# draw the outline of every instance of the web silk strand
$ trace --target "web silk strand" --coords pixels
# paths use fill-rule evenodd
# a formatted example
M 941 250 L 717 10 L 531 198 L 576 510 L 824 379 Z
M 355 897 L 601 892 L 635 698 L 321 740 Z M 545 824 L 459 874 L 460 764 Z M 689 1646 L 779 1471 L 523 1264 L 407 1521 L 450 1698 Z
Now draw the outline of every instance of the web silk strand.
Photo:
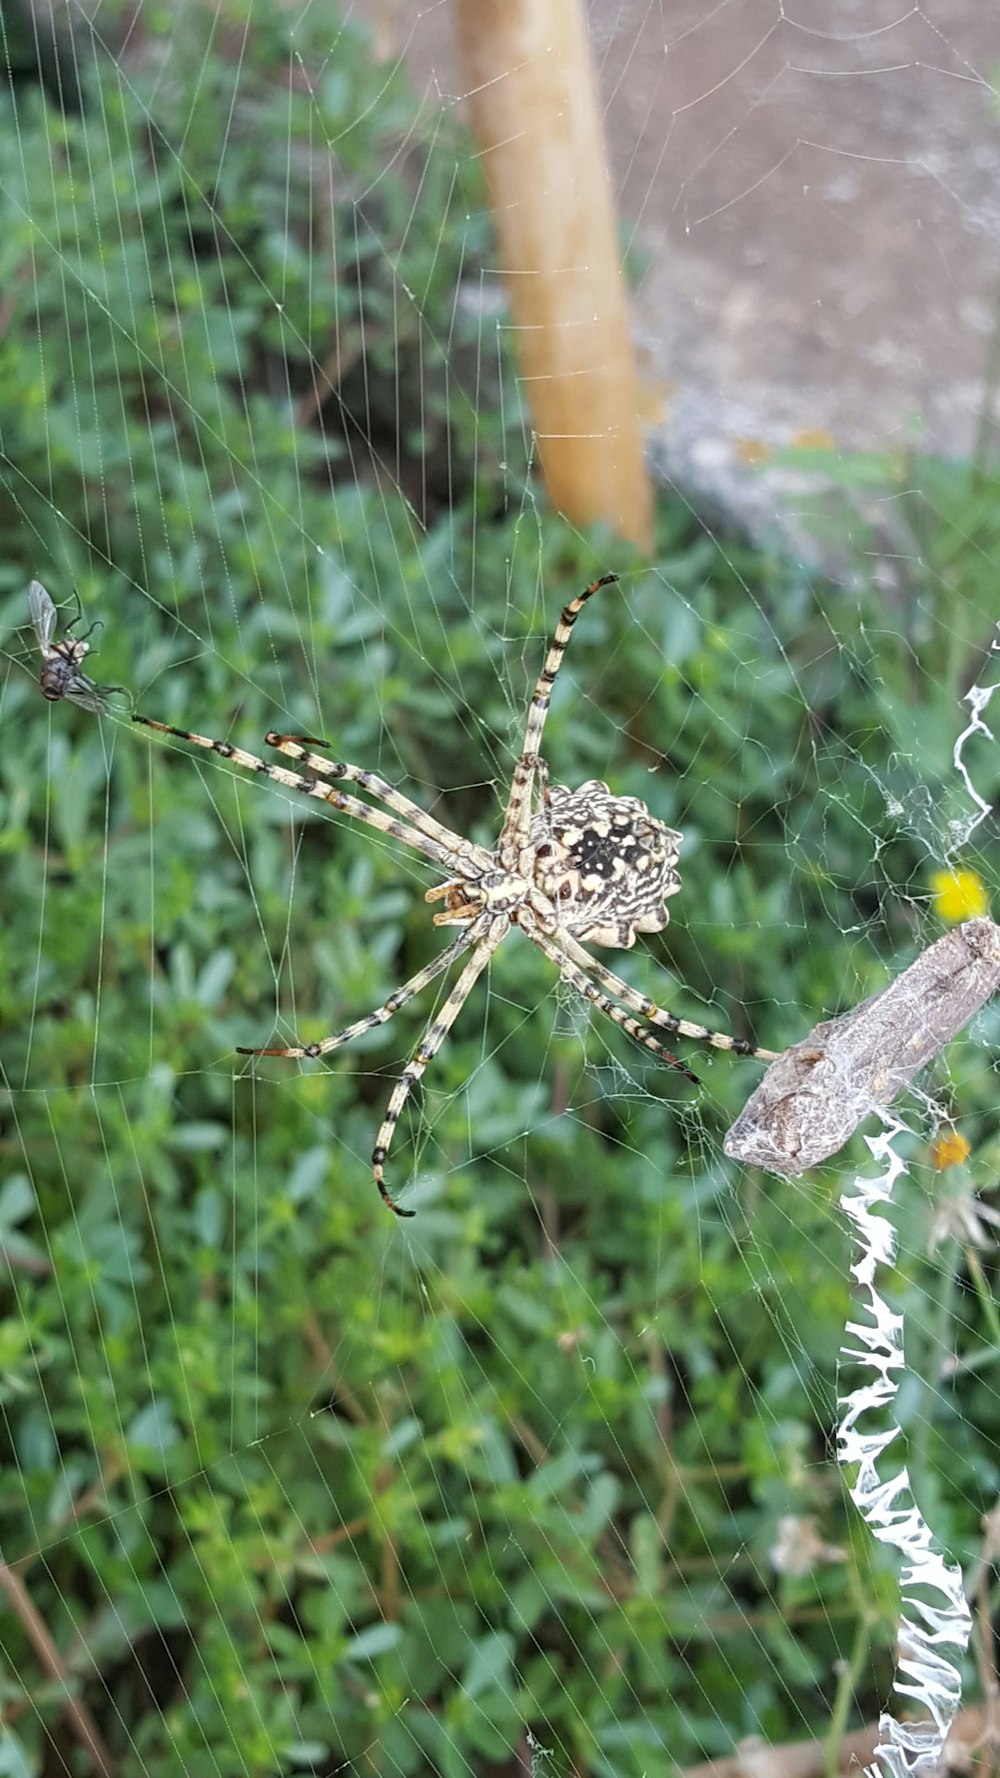
M 904 1369 L 903 1317 L 892 1312 L 875 1285 L 877 1269 L 894 1262 L 896 1233 L 879 1208 L 890 1203 L 894 1181 L 906 1168 L 890 1144 L 899 1124 L 869 1143 L 874 1160 L 885 1164 L 885 1173 L 875 1178 L 855 1177 L 856 1194 L 844 1194 L 840 1201 L 861 1249 L 852 1269 L 859 1320 L 848 1321 L 840 1359 L 868 1374 L 838 1402 L 843 1412 L 837 1435 L 838 1462 L 855 1472 L 849 1493 L 869 1528 L 878 1540 L 901 1551 L 901 1608 L 894 1689 L 923 1720 L 902 1722 L 884 1712 L 879 1720 L 879 1741 L 864 1778 L 927 1778 L 938 1769 L 948 1732 L 962 1700 L 961 1676 L 956 1663 L 968 1648 L 972 1622 L 959 1568 L 934 1549 L 932 1533 L 913 1499 L 906 1467 L 885 1481 L 878 1472 L 879 1459 L 900 1433 L 899 1423 L 885 1417 L 898 1392 L 898 1373 Z

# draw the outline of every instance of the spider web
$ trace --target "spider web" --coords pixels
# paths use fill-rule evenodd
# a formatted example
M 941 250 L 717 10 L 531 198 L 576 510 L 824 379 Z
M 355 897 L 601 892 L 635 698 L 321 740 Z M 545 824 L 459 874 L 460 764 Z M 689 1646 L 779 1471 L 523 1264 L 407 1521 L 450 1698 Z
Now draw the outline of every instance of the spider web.
M 445 9 L 339 18 L 264 4 L 2 15 L 10 93 L 0 143 L 4 1308 L 0 1772 L 602 1774 L 676 1770 L 737 1778 L 725 1761 L 751 1736 L 780 1751 L 807 1741 L 829 1770 L 888 1701 L 899 1602 L 892 1554 L 876 1547 L 855 1514 L 834 1459 L 851 1238 L 838 1204 L 863 1145 L 798 1183 L 739 1172 L 721 1141 L 761 1065 L 684 1045 L 696 1090 L 587 1008 L 517 936 L 503 946 L 410 1104 L 387 1165 L 389 1188 L 419 1214 L 398 1225 L 379 1204 L 368 1159 L 389 1090 L 447 985 L 320 1065 L 236 1058 L 237 1045 L 311 1042 L 381 1004 L 435 953 L 423 892 L 436 880 L 418 855 L 130 724 L 127 696 L 99 719 L 39 692 L 25 589 L 36 578 L 99 622 L 85 670 L 124 686 L 146 715 L 260 750 L 267 729 L 324 736 L 333 755 L 376 769 L 457 831 L 490 843 L 498 828 L 528 701 L 557 612 L 594 574 L 620 575 L 585 611 L 563 664 L 542 749 L 557 783 L 603 778 L 685 835 L 670 927 L 630 953 L 600 953 L 671 1011 L 777 1048 L 884 985 L 995 877 L 989 808 L 999 779 L 989 727 L 999 544 L 992 459 L 998 142 L 990 84 L 993 50 L 974 9 L 595 6 L 590 27 L 632 280 L 652 449 L 664 486 L 652 563 L 547 512 Z M 906 1314 L 901 1418 L 917 1498 L 980 1611 L 965 1696 L 974 1711 L 993 1661 L 990 1637 L 999 1414 L 989 1188 L 996 1170 L 995 1012 L 989 1007 L 899 1109 L 907 1167 L 895 1196 L 896 1268 L 883 1288 Z

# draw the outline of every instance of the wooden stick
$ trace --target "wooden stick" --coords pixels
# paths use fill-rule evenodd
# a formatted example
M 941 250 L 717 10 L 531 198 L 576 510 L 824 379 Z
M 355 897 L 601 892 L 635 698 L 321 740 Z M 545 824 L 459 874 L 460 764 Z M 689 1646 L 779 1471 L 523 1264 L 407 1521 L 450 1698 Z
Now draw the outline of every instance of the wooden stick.
M 817 1025 L 806 1039 L 784 1052 L 771 1066 L 724 1139 L 724 1150 L 728 1156 L 785 1176 L 797 1176 L 836 1153 L 868 1115 L 886 1110 L 897 1093 L 957 1034 L 1000 987 L 1000 928 L 987 918 L 970 920 L 935 942 L 886 989 L 839 1018 Z
M 76 1694 L 76 1686 L 47 1625 L 31 1599 L 20 1576 L 5 1563 L 0 1563 L 0 1591 L 6 1594 L 10 1604 L 48 1677 L 63 1690 L 66 1713 L 76 1737 L 89 1756 L 97 1778 L 112 1778 L 113 1768 L 109 1754 L 86 1706 Z
M 579 525 L 602 519 L 647 553 L 652 543 L 652 491 L 643 461 L 638 386 L 599 107 L 580 0 L 453 0 L 470 118 L 482 155 L 514 321 L 517 348 L 546 484 L 553 505 Z

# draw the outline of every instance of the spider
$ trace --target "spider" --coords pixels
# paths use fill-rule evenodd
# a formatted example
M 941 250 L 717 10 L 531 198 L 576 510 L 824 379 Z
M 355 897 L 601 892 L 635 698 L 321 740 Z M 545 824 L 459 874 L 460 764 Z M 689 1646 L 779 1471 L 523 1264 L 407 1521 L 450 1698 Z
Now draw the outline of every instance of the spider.
M 697 1078 L 645 1026 L 771 1061 L 778 1054 L 670 1014 L 615 974 L 583 948 L 586 943 L 631 949 L 637 934 L 657 932 L 669 923 L 666 899 L 681 888 L 677 864 L 682 835 L 655 818 L 637 797 L 613 795 L 604 781 L 589 780 L 574 790 L 550 783 L 540 749 L 553 686 L 579 612 L 596 591 L 618 580 L 610 573 L 597 579 L 563 609 L 529 706 L 522 750 L 516 763 L 500 834 L 493 851 L 457 835 L 372 771 L 321 757 L 310 748 L 327 744 L 313 737 L 267 733 L 266 743 L 304 768 L 298 772 L 264 761 L 240 748 L 133 713 L 134 721 L 219 755 L 405 842 L 448 874 L 425 894 L 426 902 L 443 904 L 432 923 L 460 928 L 453 942 L 393 993 L 383 1005 L 331 1036 L 304 1046 L 237 1050 L 240 1055 L 321 1058 L 383 1023 L 468 951 L 468 959 L 392 1090 L 371 1158 L 374 1178 L 384 1203 L 399 1217 L 414 1215 L 394 1201 L 385 1183 L 385 1165 L 394 1129 L 411 1091 L 435 1057 L 489 959 L 515 926 L 527 936 L 580 994 L 669 1065 L 697 1084 Z M 390 814 L 323 780 L 354 783 L 383 805 Z
M 100 625 L 92 624 L 82 636 L 74 636 L 73 631 L 82 620 L 82 607 L 76 594 L 76 612 L 60 641 L 53 642 L 58 616 L 57 609 L 45 587 L 34 579 L 28 589 L 29 616 L 44 663 L 39 678 L 40 690 L 49 701 L 65 698 L 92 712 L 103 713 L 107 707 L 107 696 L 125 690 L 119 686 L 98 685 L 82 671 L 82 663 L 91 648 L 89 638 Z

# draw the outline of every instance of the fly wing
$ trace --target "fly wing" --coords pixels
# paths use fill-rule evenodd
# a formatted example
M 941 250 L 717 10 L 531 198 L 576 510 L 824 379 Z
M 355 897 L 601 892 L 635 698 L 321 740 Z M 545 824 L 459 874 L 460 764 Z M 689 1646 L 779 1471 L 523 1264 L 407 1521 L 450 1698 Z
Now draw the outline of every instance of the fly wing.
M 57 618 L 57 609 L 47 591 L 39 581 L 33 579 L 28 590 L 29 614 L 39 647 L 43 654 L 47 655 L 55 630 Z

